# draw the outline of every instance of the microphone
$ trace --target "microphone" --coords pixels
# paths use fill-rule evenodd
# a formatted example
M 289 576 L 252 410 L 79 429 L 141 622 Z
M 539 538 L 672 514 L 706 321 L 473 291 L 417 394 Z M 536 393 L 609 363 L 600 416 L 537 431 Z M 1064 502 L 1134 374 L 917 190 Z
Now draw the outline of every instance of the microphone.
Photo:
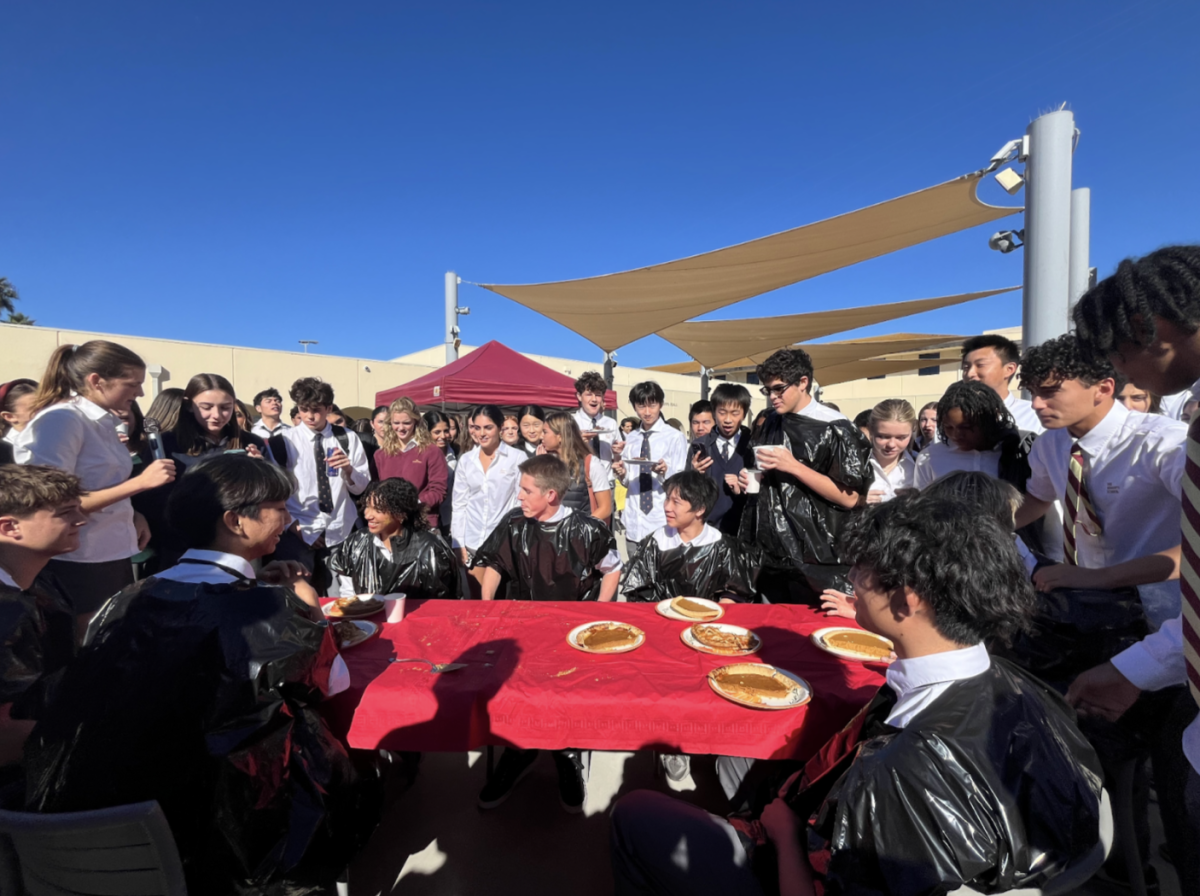
M 163 445 L 160 433 L 160 425 L 158 419 L 151 417 L 146 417 L 143 421 L 143 429 L 151 448 L 153 455 L 156 460 L 161 460 L 166 459 L 165 451 Z

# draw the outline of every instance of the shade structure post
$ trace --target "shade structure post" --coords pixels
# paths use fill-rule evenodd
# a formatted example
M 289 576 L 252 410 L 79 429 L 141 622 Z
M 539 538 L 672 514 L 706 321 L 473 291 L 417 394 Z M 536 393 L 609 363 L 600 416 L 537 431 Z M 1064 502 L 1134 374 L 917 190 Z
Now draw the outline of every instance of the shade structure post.
M 710 389 L 709 376 L 712 371 L 707 367 L 702 367 L 700 378 L 700 400 L 705 401 L 709 399 Z
M 616 365 L 616 352 L 606 350 L 603 369 L 603 374 L 607 390 L 613 390 L 614 375 L 613 372 Z M 616 418 L 616 409 L 612 410 L 605 410 L 605 414 L 614 419 Z
M 1027 130 L 1029 148 L 1025 171 L 1026 195 L 1024 246 L 1023 342 L 1026 347 L 1037 345 L 1067 332 L 1070 289 L 1072 155 L 1075 133 L 1074 116 L 1068 109 L 1045 114 L 1033 121 Z
M 1076 188 L 1071 194 L 1069 302 L 1068 313 L 1068 324 L 1071 325 L 1070 315 L 1079 299 L 1090 286 L 1091 277 L 1090 256 L 1090 188 Z
M 445 363 L 450 364 L 458 360 L 458 350 L 456 346 L 458 331 L 457 321 L 458 317 L 458 277 L 454 271 L 448 271 L 445 275 Z

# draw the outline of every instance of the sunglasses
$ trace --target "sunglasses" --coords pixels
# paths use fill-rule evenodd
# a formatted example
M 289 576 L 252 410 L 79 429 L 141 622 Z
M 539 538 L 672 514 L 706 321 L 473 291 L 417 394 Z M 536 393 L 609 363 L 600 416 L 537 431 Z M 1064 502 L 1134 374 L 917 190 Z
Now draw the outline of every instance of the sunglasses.
M 781 397 L 785 392 L 797 384 L 777 384 L 770 387 L 761 387 L 759 391 L 764 396 L 770 397 L 773 396 Z

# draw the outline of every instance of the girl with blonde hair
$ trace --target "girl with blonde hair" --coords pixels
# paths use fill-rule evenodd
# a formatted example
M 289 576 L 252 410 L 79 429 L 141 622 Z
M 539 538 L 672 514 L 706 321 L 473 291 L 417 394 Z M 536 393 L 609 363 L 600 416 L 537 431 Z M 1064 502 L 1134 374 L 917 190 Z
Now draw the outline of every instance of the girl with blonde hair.
M 543 424 L 540 451 L 557 456 L 567 467 L 572 483 L 562 498 L 562 506 L 587 513 L 607 524 L 611 521 L 613 509 L 612 488 L 602 462 L 590 452 L 572 415 L 564 412 L 554 412 L 545 417 Z
M 444 453 L 434 442 L 423 418 L 411 398 L 401 397 L 393 401 L 387 410 L 388 425 L 381 428 L 379 440 L 380 446 L 374 456 L 379 479 L 399 478 L 408 481 L 416 488 L 420 500 L 426 509 L 430 528 L 438 529 L 440 522 L 440 508 L 447 495 L 449 483 L 449 470 Z
M 914 488 L 914 462 L 908 451 L 916 431 L 917 419 L 915 410 L 908 401 L 901 399 L 890 399 L 877 404 L 871 411 L 868 427 L 872 451 L 870 462 L 876 478 L 864 498 L 864 503 L 873 504 L 893 500 L 901 490 Z

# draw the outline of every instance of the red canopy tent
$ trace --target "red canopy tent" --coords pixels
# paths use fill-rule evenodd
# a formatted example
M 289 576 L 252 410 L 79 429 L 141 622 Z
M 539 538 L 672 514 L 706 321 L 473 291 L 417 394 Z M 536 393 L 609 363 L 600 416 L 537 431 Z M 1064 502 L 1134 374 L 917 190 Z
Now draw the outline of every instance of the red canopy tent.
M 376 393 L 376 406 L 385 405 L 400 397 L 408 396 L 416 405 L 454 410 L 485 403 L 510 406 L 533 404 L 558 408 L 571 408 L 577 406 L 577 396 L 572 378 L 531 360 L 496 341 L 490 341 L 464 357 L 413 381 Z M 616 409 L 616 394 L 610 390 L 605 394 L 605 408 Z

